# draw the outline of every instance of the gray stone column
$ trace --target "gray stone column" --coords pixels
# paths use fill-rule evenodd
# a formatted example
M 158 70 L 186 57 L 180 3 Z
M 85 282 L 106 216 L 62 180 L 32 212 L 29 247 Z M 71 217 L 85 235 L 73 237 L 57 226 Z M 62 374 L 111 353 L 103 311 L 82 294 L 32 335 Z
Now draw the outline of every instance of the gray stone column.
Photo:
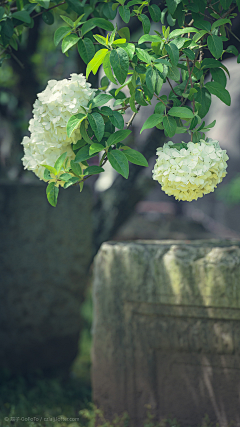
M 93 345 L 92 358 L 93 365 L 92 372 L 94 402 L 103 409 L 108 419 L 127 410 L 135 427 L 142 427 L 146 412 L 145 404 L 150 404 L 156 421 L 166 418 L 175 418 L 184 425 L 198 425 L 207 413 L 211 421 L 216 422 L 225 427 L 233 420 L 240 427 L 240 241 L 164 241 L 119 243 L 111 242 L 103 244 L 95 260 Z
M 36 184 L 0 184 L 0 368 L 9 368 L 15 371 L 19 371 L 39 368 L 44 369 L 64 368 L 69 366 L 77 354 L 81 323 L 79 310 L 87 283 L 88 269 L 92 256 L 91 194 L 86 187 L 81 195 L 78 189 L 72 187 L 66 190 L 60 189 L 58 206 L 54 208 L 47 203 L 45 191 L 46 185 Z

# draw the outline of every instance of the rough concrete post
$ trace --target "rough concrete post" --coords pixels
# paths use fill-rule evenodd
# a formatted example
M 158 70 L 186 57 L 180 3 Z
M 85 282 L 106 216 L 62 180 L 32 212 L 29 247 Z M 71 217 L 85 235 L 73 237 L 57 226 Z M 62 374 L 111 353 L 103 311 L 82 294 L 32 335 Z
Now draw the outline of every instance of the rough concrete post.
M 212 422 L 217 422 L 222 426 L 226 426 L 233 420 L 240 427 L 240 241 L 168 241 L 121 243 L 112 242 L 103 244 L 95 260 L 93 345 L 92 358 L 93 365 L 92 372 L 94 402 L 103 409 L 108 419 L 127 411 L 135 427 L 142 427 L 146 414 L 146 404 L 150 404 L 156 421 L 175 417 L 183 425 L 199 425 L 206 413 Z
M 54 208 L 47 203 L 45 192 L 45 185 L 35 184 L 0 184 L 0 368 L 8 368 L 12 370 L 19 371 L 39 368 L 44 369 L 64 368 L 69 366 L 77 354 L 79 334 L 81 325 L 79 309 L 84 296 L 87 280 L 88 269 L 92 254 L 91 195 L 86 187 L 81 195 L 76 188 L 60 191 L 58 206 Z

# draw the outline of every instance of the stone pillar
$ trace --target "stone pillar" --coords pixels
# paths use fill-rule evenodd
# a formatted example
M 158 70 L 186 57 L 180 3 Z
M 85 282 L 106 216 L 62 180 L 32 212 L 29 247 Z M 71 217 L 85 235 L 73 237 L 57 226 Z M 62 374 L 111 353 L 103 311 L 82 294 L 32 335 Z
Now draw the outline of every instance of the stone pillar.
M 183 425 L 199 425 L 206 413 L 212 422 L 218 422 L 221 427 L 229 425 L 233 419 L 235 425 L 240 426 L 240 241 L 200 240 L 202 241 L 141 241 L 126 243 L 111 242 L 103 244 L 95 260 L 93 341 L 92 362 L 93 395 L 95 404 L 104 410 L 106 417 L 110 419 L 127 411 L 135 427 L 142 427 L 146 414 L 146 405 L 150 404 L 156 420 L 175 418 Z
M 0 184 L 0 368 L 8 368 L 14 371 L 24 371 L 38 368 L 43 369 L 68 368 L 78 352 L 78 342 L 81 324 L 79 311 L 87 283 L 88 269 L 92 255 L 91 195 L 87 188 L 80 194 L 78 188 L 60 189 L 58 206 L 54 208 L 47 203 L 45 191 L 46 185 L 36 184 Z

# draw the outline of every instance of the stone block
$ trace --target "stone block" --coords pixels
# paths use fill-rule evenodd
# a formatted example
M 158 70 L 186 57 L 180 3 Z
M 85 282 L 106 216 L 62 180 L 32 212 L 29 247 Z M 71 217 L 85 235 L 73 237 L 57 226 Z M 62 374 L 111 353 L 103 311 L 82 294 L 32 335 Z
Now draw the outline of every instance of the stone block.
M 168 418 L 176 418 L 184 426 L 199 426 L 206 414 L 212 422 L 218 422 L 220 426 L 227 426 L 233 421 L 235 426 L 240 426 L 240 241 L 201 240 L 197 241 L 141 241 L 125 243 L 105 242 L 95 258 L 94 289 L 94 310 L 92 366 L 93 394 L 95 404 L 104 410 L 106 417 L 110 419 L 127 411 L 134 426 L 142 427 L 146 416 L 146 405 L 150 405 L 155 419 L 159 421 Z
M 8 368 L 14 371 L 21 371 L 35 369 L 44 369 L 68 368 L 77 354 L 80 329 L 81 325 L 79 309 L 84 296 L 88 275 L 88 268 L 92 258 L 91 194 L 86 187 L 80 196 L 78 189 L 74 188 L 60 191 L 59 201 L 56 209 L 49 205 L 46 199 L 45 185 L 35 184 L 15 184 L 1 183 L 0 189 L 0 368 Z

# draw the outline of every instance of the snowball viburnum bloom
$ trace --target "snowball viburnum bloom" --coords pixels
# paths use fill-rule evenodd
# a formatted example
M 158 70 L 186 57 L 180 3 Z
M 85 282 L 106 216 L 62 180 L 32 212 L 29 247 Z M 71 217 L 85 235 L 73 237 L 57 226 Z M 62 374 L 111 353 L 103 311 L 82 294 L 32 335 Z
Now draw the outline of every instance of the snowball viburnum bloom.
M 44 179 L 44 169 L 43 164 L 54 166 L 55 162 L 59 156 L 65 152 L 70 160 L 76 158 L 70 145 L 76 143 L 81 137 L 79 129 L 75 130 L 70 137 L 67 136 L 66 127 L 68 121 L 72 115 L 79 113 L 84 113 L 83 107 L 86 109 L 88 103 L 94 96 L 95 90 L 91 89 L 91 85 L 88 83 L 83 75 L 71 74 L 71 78 L 58 81 L 54 80 L 49 81 L 45 90 L 37 95 L 38 97 L 33 106 L 33 117 L 29 123 L 30 137 L 25 136 L 22 142 L 24 149 L 24 156 L 22 159 L 24 168 L 33 171 L 40 179 Z
M 216 187 L 226 175 L 227 161 L 229 158 L 225 150 L 221 149 L 218 141 L 210 139 L 206 141 L 202 140 L 198 143 L 193 143 L 183 144 L 187 148 L 176 149 L 177 144 L 170 141 L 157 149 L 157 160 L 153 170 L 153 179 L 158 181 L 161 185 L 164 192 L 169 195 L 173 195 L 178 200 L 190 201 L 195 200 L 207 193 L 213 192 Z

